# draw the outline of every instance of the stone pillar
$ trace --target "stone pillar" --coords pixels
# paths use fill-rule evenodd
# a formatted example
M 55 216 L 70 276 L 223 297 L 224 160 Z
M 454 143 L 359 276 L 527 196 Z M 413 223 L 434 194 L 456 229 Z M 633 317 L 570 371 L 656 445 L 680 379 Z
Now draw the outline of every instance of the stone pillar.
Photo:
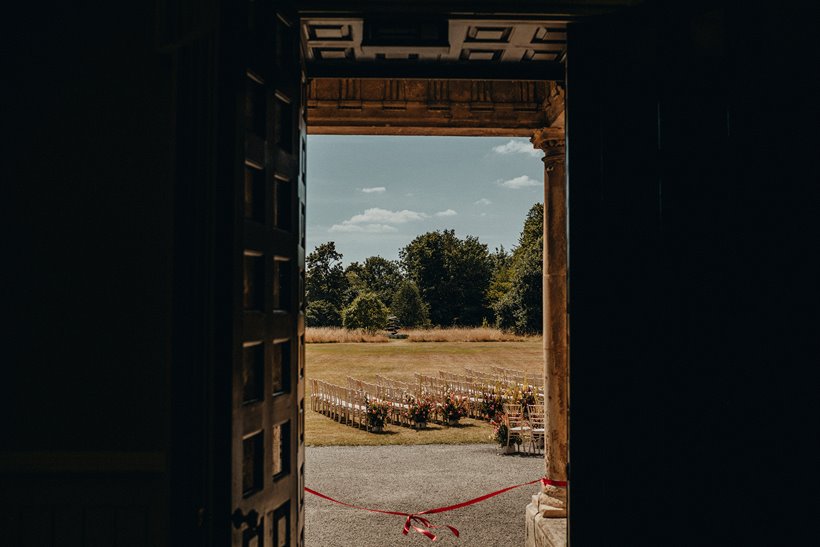
M 563 127 L 550 127 L 536 131 L 531 140 L 535 148 L 545 152 L 544 209 L 543 292 L 543 342 L 545 367 L 544 376 L 546 423 L 545 460 L 546 476 L 552 480 L 567 481 L 568 441 L 568 349 L 567 282 L 568 257 L 567 252 L 567 189 L 565 173 L 565 140 Z M 566 517 L 567 488 L 546 485 L 539 498 L 538 511 L 545 517 Z

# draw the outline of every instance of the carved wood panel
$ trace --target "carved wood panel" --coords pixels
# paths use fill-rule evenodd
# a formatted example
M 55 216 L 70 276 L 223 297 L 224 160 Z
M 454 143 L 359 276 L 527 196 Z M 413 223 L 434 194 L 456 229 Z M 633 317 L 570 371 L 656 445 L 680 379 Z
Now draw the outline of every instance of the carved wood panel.
M 237 349 L 233 373 L 233 546 L 300 545 L 304 520 L 300 489 L 303 484 L 304 441 L 301 435 L 303 384 L 303 339 L 302 274 L 304 270 L 305 150 L 304 78 L 298 56 L 298 25 L 291 15 L 280 11 L 274 0 L 259 0 L 248 3 L 244 74 L 240 138 L 244 143 L 244 169 L 236 203 L 240 205 L 241 275 L 242 297 L 239 301 Z M 355 97 L 359 82 L 339 82 L 339 96 Z

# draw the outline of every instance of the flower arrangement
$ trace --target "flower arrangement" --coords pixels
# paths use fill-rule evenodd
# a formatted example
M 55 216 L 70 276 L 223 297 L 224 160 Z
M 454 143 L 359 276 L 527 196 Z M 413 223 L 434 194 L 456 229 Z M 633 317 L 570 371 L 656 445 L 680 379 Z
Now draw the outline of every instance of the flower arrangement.
M 501 447 L 507 446 L 508 427 L 503 415 L 498 415 L 499 419 L 490 422 L 493 427 L 493 432 L 489 437 L 489 439 L 494 441 Z M 514 434 L 510 436 L 510 444 L 521 444 L 522 440 L 518 434 Z
M 369 427 L 376 429 L 381 429 L 384 425 L 386 419 L 392 407 L 388 401 L 383 401 L 375 399 L 366 398 L 365 402 L 367 421 Z
M 536 404 L 537 399 L 532 387 L 528 385 L 525 389 L 520 391 L 515 399 L 515 402 L 521 405 L 524 418 L 529 418 L 528 413 L 529 409 L 528 405 L 532 405 Z
M 496 390 L 492 390 L 490 391 L 486 391 L 482 394 L 481 409 L 480 407 L 481 414 L 491 421 L 495 420 L 496 416 L 503 412 L 503 399 L 500 393 Z
M 442 407 L 442 412 L 444 419 L 451 423 L 457 422 L 462 417 L 467 416 L 467 401 L 464 397 L 457 395 L 451 390 L 446 393 Z
M 407 395 L 405 402 L 407 406 L 404 412 L 406 418 L 418 424 L 426 423 L 428 421 L 433 410 L 433 403 L 429 398 L 421 396 L 417 397 Z
M 536 404 L 537 398 L 535 393 L 531 385 L 527 384 L 526 388 L 522 389 L 519 385 L 509 388 L 504 391 L 505 398 L 512 403 L 521 405 L 524 418 L 527 419 L 529 410 L 528 405 Z

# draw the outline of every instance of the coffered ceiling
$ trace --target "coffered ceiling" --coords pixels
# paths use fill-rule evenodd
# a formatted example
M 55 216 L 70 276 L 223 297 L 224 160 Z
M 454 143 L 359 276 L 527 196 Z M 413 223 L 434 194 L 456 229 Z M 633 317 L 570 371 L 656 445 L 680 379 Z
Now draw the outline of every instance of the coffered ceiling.
M 461 18 L 441 16 L 424 18 L 346 17 L 304 17 L 301 22 L 302 44 L 309 76 L 362 76 L 369 68 L 378 69 L 382 77 L 394 68 L 406 71 L 408 77 L 418 76 L 427 71 L 431 77 L 470 77 L 472 68 L 491 78 L 496 68 L 500 78 L 540 79 L 557 79 L 556 74 L 563 76 L 561 65 L 565 54 L 567 18 L 510 19 L 488 18 Z

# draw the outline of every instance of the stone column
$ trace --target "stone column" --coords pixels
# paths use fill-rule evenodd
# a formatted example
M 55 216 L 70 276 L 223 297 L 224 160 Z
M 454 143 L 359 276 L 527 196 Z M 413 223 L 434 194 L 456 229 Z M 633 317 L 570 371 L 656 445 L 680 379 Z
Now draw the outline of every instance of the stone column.
M 536 131 L 531 141 L 535 147 L 545 152 L 544 209 L 543 289 L 543 329 L 545 408 L 546 412 L 545 453 L 546 476 L 552 480 L 567 481 L 568 443 L 568 349 L 567 282 L 568 257 L 567 252 L 567 189 L 565 173 L 565 140 L 563 127 L 550 127 Z M 538 508 L 543 517 L 566 517 L 567 488 L 546 486 L 540 495 Z

